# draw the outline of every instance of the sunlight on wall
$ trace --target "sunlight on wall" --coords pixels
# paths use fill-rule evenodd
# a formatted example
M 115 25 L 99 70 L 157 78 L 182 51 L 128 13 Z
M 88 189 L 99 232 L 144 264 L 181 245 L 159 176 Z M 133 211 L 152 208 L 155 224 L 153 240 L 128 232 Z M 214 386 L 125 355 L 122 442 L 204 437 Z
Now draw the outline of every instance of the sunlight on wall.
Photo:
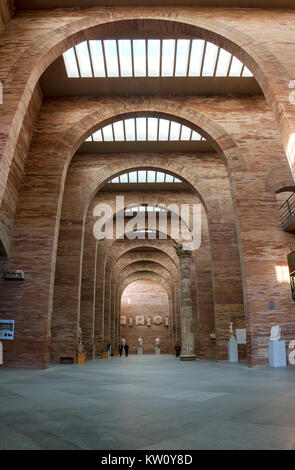
M 276 269 L 276 273 L 277 281 L 280 283 L 289 283 L 290 281 L 289 269 L 288 266 L 276 266 L 275 269 Z

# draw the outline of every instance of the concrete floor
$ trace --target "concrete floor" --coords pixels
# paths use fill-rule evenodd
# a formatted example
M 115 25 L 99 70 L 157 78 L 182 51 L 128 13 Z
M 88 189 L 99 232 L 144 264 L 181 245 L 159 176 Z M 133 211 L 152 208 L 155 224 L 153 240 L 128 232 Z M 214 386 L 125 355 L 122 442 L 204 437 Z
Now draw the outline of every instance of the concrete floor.
M 0 449 L 101 449 L 108 450 L 133 449 L 162 450 L 209 449 L 295 449 L 295 368 L 279 369 L 248 369 L 246 365 L 218 364 L 209 361 L 181 362 L 172 356 L 158 356 L 134 356 L 89 362 L 85 365 L 55 365 L 46 371 L 0 369 Z

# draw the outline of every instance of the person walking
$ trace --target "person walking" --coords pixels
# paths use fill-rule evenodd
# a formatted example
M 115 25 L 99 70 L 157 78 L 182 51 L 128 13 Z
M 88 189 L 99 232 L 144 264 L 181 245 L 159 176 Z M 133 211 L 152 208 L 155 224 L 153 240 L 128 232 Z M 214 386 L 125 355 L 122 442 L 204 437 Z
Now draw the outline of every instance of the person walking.
M 179 343 L 180 342 L 176 342 L 175 347 L 176 357 L 179 357 L 180 355 L 181 347 Z
M 122 357 L 123 348 L 123 344 L 121 342 L 119 345 L 119 356 Z
M 128 353 L 129 347 L 127 343 L 126 343 L 124 347 L 125 353 L 125 357 L 128 357 Z

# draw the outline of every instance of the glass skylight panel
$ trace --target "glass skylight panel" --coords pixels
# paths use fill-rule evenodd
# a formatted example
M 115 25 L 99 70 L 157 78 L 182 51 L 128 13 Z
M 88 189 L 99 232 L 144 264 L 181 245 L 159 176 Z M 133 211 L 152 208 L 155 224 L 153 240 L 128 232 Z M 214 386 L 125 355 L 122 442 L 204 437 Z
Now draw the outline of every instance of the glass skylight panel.
M 232 76 L 238 77 L 242 74 L 241 73 L 243 66 L 242 62 L 241 62 L 235 57 L 233 57 L 229 74 L 229 76 L 234 77 Z
M 165 119 L 159 119 L 159 140 L 162 141 L 168 141 L 169 133 L 169 123 L 171 122 Z
M 190 40 L 183 39 L 179 39 L 178 41 L 177 39 L 176 59 L 175 76 L 187 76 L 187 72 L 188 62 L 190 44 Z
M 89 43 L 90 52 L 91 56 L 92 64 L 94 75 L 96 77 L 106 77 L 106 76 L 103 51 L 102 45 L 102 41 L 100 40 L 90 40 Z
M 87 41 L 84 41 L 75 47 L 78 60 L 81 77 L 85 78 L 92 77 L 92 72 L 90 59 Z
M 63 56 L 67 73 L 68 77 L 71 78 L 79 78 L 79 72 L 76 59 L 75 52 L 73 48 L 71 48 L 63 54 Z
M 103 137 L 104 141 L 113 141 L 114 139 L 113 140 L 112 124 L 108 125 L 103 128 L 102 127 Z
M 168 183 L 173 183 L 174 177 L 172 175 L 166 174 L 166 177 L 165 182 Z
M 120 177 L 120 183 L 128 183 L 128 173 L 124 173 L 126 174 L 122 174 Z
M 142 171 L 138 171 L 138 182 L 141 183 L 145 183 L 146 181 L 146 171 L 142 170 L 144 171 L 140 170 Z
M 180 129 L 181 125 L 180 124 L 175 122 L 171 122 L 170 131 L 170 141 L 179 140 L 180 133 Z
M 117 47 L 116 40 L 104 40 L 105 60 L 106 58 L 107 73 L 108 77 L 119 77 L 118 57 L 117 52 Z
M 131 44 L 131 40 L 120 40 L 118 41 L 119 51 L 119 56 L 121 75 L 123 77 L 131 77 L 133 76 L 132 67 L 132 55 Z
M 156 118 L 148 118 L 148 140 L 151 141 L 156 141 L 157 139 L 158 123 L 158 119 Z
M 190 62 L 189 71 L 189 76 L 200 76 L 201 70 L 202 61 L 203 57 L 205 40 L 193 40 L 192 43 Z
M 100 130 L 96 131 L 92 136 L 94 141 L 101 141 L 103 140 L 102 135 L 102 131 Z
M 125 120 L 125 124 L 126 140 L 129 141 L 135 141 L 135 122 L 134 118 L 130 118 Z
M 159 77 L 160 73 L 160 40 L 148 40 L 148 76 L 151 77 Z
M 129 182 L 132 183 L 137 183 L 137 172 L 135 171 L 131 172 L 129 174 Z
M 223 49 L 209 42 L 199 39 L 190 40 L 186 39 L 147 39 L 124 39 L 120 40 L 109 39 L 105 40 L 93 40 L 85 41 L 66 51 L 63 55 L 67 74 L 69 78 L 98 77 L 174 77 L 180 77 L 217 76 L 221 77 L 232 76 L 253 77 L 252 73 L 235 57 Z
M 232 55 L 228 52 L 223 49 L 220 49 L 220 50 L 217 67 L 216 72 L 216 76 L 222 77 L 226 77 L 228 73 L 229 66 Z
M 211 43 L 207 42 L 206 47 L 204 62 L 202 74 L 202 76 L 213 76 L 214 74 L 216 62 L 219 47 Z
M 244 69 L 242 75 L 244 77 L 253 77 L 253 75 L 249 69 L 245 66 L 244 65 Z
M 85 142 L 92 141 L 92 136 L 90 135 L 86 140 L 87 141 Z
M 133 45 L 134 67 L 134 76 L 137 77 L 145 77 L 146 75 L 146 41 L 144 40 L 133 40 Z
M 146 118 L 136 118 L 136 124 L 137 140 L 140 141 L 146 141 Z
M 159 183 L 163 183 L 165 179 L 165 173 L 161 172 L 157 172 L 156 178 L 156 182 Z
M 156 179 L 156 172 L 152 170 L 148 170 L 147 175 L 147 182 L 150 183 L 154 183 Z
M 165 183 L 181 183 L 181 180 L 167 173 L 161 171 L 147 170 L 139 170 L 123 174 L 110 180 L 109 183 Z M 150 205 L 141 205 L 139 206 L 130 206 L 125 208 L 125 212 L 146 211 L 158 211 L 166 211 L 168 209 Z
M 145 212 L 146 211 L 146 207 L 144 206 L 139 206 L 138 209 L 139 212 Z
M 191 140 L 197 141 L 201 140 L 201 135 L 195 131 L 193 131 L 192 134 Z
M 185 141 L 191 140 L 190 139 L 192 130 L 186 126 L 182 126 L 180 138 L 180 140 Z
M 175 57 L 175 45 L 176 41 L 174 40 L 163 40 L 162 43 L 162 67 L 161 76 L 166 77 L 171 77 L 173 76 Z
M 123 121 L 118 121 L 114 123 L 113 122 L 113 127 L 114 131 L 115 141 L 124 141 L 125 139 L 124 134 Z

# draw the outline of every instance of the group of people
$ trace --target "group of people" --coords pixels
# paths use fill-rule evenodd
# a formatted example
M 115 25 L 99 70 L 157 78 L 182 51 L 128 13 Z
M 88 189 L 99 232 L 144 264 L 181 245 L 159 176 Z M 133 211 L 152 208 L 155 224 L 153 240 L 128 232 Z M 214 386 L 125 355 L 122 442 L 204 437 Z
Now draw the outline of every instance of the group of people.
M 122 357 L 123 349 L 125 353 L 125 357 L 128 357 L 129 346 L 126 342 L 124 345 L 121 343 L 119 345 L 119 356 Z
M 125 344 L 120 343 L 119 346 L 119 355 L 121 358 L 124 350 L 125 353 L 125 357 L 128 357 L 129 346 L 126 342 Z M 109 357 L 114 355 L 112 351 L 112 347 L 110 343 L 109 343 L 107 347 L 107 350 Z

